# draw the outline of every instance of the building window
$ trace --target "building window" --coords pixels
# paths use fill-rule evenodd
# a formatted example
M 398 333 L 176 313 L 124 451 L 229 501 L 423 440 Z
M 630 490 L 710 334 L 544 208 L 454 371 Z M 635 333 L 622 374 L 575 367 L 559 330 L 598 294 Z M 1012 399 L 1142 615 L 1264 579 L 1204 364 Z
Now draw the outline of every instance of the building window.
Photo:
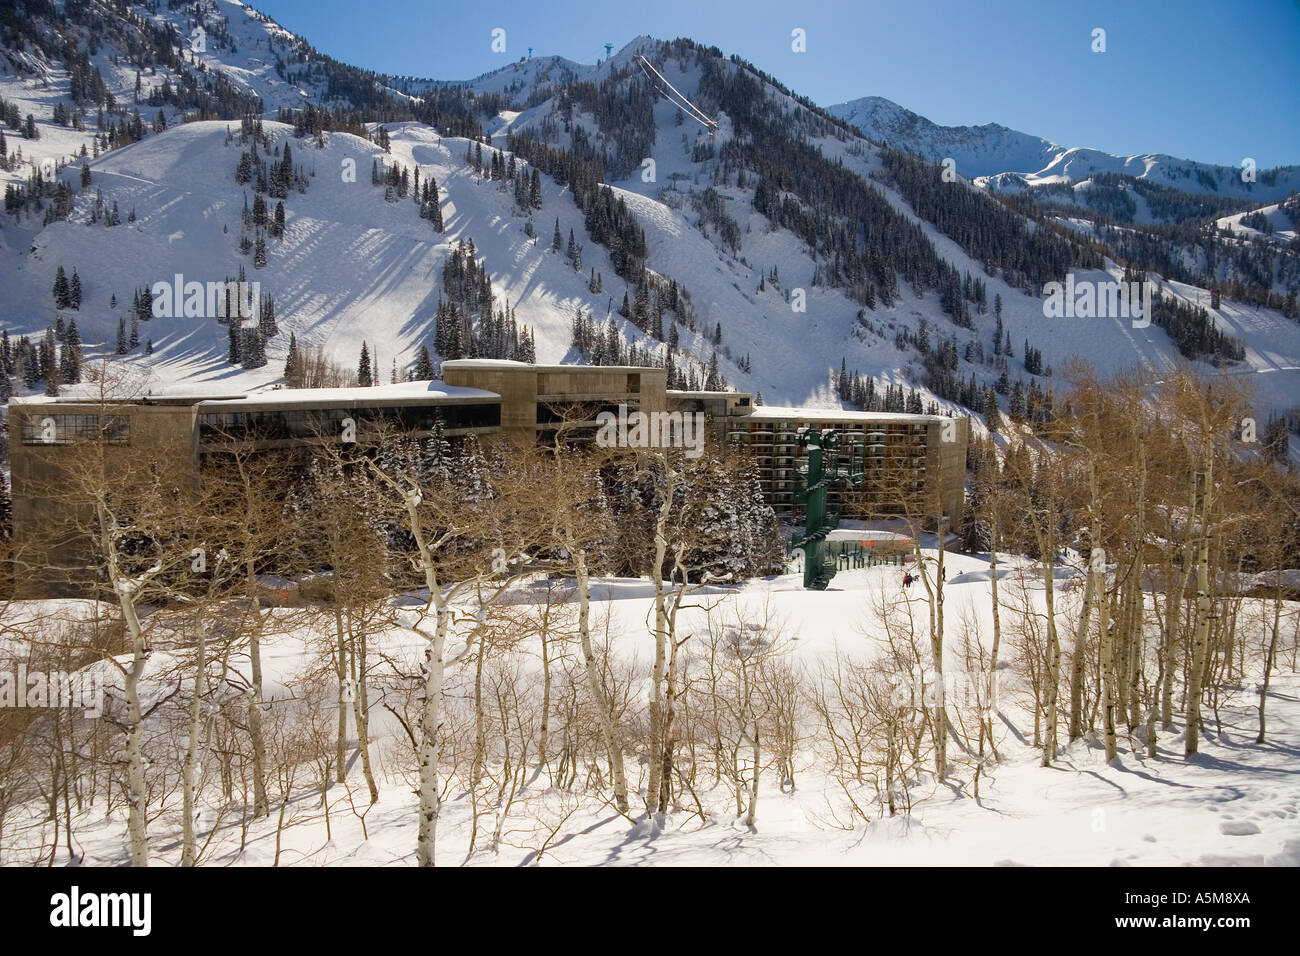
M 57 444 L 68 444 L 87 441 L 100 441 L 111 444 L 125 444 L 129 442 L 130 432 L 130 420 L 128 416 L 114 415 L 72 414 L 24 414 L 20 422 L 20 441 L 26 445 Z

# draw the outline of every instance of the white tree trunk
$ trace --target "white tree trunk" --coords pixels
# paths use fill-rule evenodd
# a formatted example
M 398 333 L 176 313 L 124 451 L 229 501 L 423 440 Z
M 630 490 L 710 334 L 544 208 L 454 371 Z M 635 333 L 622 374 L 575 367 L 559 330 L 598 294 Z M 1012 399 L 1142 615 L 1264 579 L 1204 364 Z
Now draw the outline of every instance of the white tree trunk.
M 341 611 L 336 604 L 334 611 L 336 626 L 337 726 L 336 739 L 336 781 L 344 784 L 346 776 L 346 754 L 348 711 L 348 699 L 350 690 L 347 645 Z
M 579 549 L 573 551 L 575 562 L 575 572 L 579 601 L 579 614 L 578 623 L 580 640 L 589 690 L 595 703 L 602 734 L 609 759 L 616 807 L 623 813 L 628 812 L 628 797 L 622 749 L 618 742 L 613 722 L 610 702 L 602 685 L 592 645 L 590 633 L 590 585 L 585 551 Z
M 435 866 L 437 827 L 440 805 L 438 781 L 439 773 L 439 735 L 442 719 L 445 666 L 444 658 L 448 617 L 448 611 L 444 603 L 439 601 L 435 611 L 436 623 L 434 634 L 426 649 L 424 683 L 424 700 L 421 713 L 421 733 L 418 757 L 419 779 L 419 823 L 417 839 L 417 862 L 422 868 Z
M 664 462 L 666 484 L 663 500 L 656 516 L 654 539 L 654 563 L 651 574 L 654 587 L 655 639 L 655 653 L 652 679 L 653 683 L 649 704 L 649 777 L 645 797 L 647 814 L 655 814 L 659 805 L 663 760 L 665 687 L 669 643 L 671 639 L 666 590 L 663 578 L 663 564 L 667 555 L 667 524 L 671 513 L 675 488 L 675 471 L 665 455 Z
M 364 777 L 368 787 L 371 804 L 379 800 L 379 792 L 373 772 L 368 737 L 368 669 L 365 633 L 354 634 L 349 616 L 349 635 L 354 646 L 349 656 L 352 682 L 354 688 L 353 703 L 354 718 Z
M 1058 734 L 1058 709 L 1057 705 L 1060 675 L 1060 646 L 1055 614 L 1054 572 L 1055 562 L 1055 552 L 1050 550 L 1044 554 L 1042 563 L 1045 589 L 1046 609 L 1047 652 L 1044 701 L 1044 716 L 1045 720 L 1043 745 L 1042 766 L 1050 766 L 1056 757 Z M 1053 512 L 1049 520 L 1056 520 Z
M 203 700 L 207 693 L 206 670 L 207 665 L 206 656 L 207 627 L 201 611 L 198 623 L 198 639 L 195 651 L 195 670 L 188 716 L 188 737 L 183 769 L 183 800 L 182 867 L 191 867 L 196 864 L 197 856 L 194 824 L 195 820 L 197 796 L 196 792 L 200 768 L 201 739 L 206 722 L 203 713 Z
M 247 584 L 252 620 L 252 629 L 249 640 L 250 672 L 250 685 L 246 694 L 248 723 L 253 753 L 254 817 L 269 816 L 269 801 L 266 789 L 266 752 L 261 719 L 261 707 L 263 696 L 263 679 L 260 654 L 261 619 L 255 572 L 254 562 L 250 559 L 247 564 Z
M 143 721 L 139 696 L 139 681 L 146 663 L 144 638 L 133 600 L 120 589 L 122 582 L 118 581 L 119 600 L 132 641 L 132 663 L 125 673 L 124 686 L 127 708 L 128 812 L 128 828 L 132 866 L 143 867 L 148 865 L 148 851 L 145 764 L 143 749 Z
M 1188 682 L 1186 712 L 1185 755 L 1198 753 L 1203 679 L 1206 662 L 1212 613 L 1212 600 L 1210 595 L 1209 568 L 1210 519 L 1213 505 L 1213 451 L 1207 447 L 1205 459 L 1204 488 L 1199 516 L 1199 542 L 1196 568 L 1197 580 L 1196 618 Z

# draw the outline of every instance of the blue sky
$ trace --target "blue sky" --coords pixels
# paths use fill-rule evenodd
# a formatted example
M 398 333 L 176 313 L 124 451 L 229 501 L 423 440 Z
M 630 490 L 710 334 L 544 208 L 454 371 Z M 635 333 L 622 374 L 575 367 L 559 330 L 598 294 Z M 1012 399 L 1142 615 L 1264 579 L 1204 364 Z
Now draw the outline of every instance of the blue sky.
M 1070 146 L 1089 146 L 1120 154 L 1159 152 L 1232 166 L 1251 156 L 1261 168 L 1300 163 L 1300 0 L 1121 0 L 1084 3 L 950 0 L 830 0 L 795 3 L 766 0 L 665 0 L 593 3 L 574 0 L 471 0 L 251 0 L 253 5 L 339 60 L 384 72 L 466 80 L 524 56 L 558 54 L 584 63 L 603 58 L 605 42 L 618 49 L 640 33 L 666 39 L 685 36 L 739 55 L 823 106 L 867 95 L 881 95 L 944 125 L 996 122 Z M 491 31 L 506 29 L 506 53 L 491 52 Z M 792 52 L 791 31 L 805 30 L 807 51 Z M 1106 52 L 1092 52 L 1093 29 L 1105 29 Z

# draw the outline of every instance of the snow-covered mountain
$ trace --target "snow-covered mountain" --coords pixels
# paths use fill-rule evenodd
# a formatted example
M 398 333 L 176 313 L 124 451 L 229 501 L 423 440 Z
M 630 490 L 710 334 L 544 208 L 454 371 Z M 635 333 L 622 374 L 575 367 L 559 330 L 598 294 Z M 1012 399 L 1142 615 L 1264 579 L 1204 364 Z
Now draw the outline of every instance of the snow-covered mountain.
M 1162 154 L 1119 156 L 1096 149 L 1065 146 L 994 123 L 975 126 L 942 126 L 885 98 L 869 96 L 828 107 L 830 113 L 852 125 L 872 139 L 936 162 L 952 157 L 961 175 L 994 189 L 1020 189 L 1028 185 L 1081 181 L 1103 173 L 1129 176 L 1185 192 L 1202 193 L 1260 201 L 1278 200 L 1300 190 L 1300 166 L 1287 166 L 1272 170 L 1256 170 L 1255 182 L 1243 181 L 1241 168 L 1196 162 Z
M 236 0 L 212 0 L 170 7 L 87 0 L 74 20 L 43 8 L 20 25 L 0 20 L 0 96 L 23 117 L 32 114 L 40 139 L 25 139 L 7 124 L 7 184 L 29 189 L 42 160 L 57 160 L 63 199 L 47 194 L 0 219 L 0 325 L 34 341 L 59 318 L 75 321 L 91 356 L 111 353 L 136 291 L 174 278 L 211 283 L 245 272 L 275 304 L 278 333 L 266 340 L 267 365 L 249 368 L 229 362 L 229 328 L 211 317 L 157 318 L 139 324 L 140 345 L 116 360 L 136 365 L 158 385 L 256 387 L 279 380 L 290 334 L 354 368 L 364 340 L 386 382 L 394 364 L 402 375 L 435 340 L 435 314 L 449 294 L 443 268 L 468 240 L 489 276 L 493 301 L 535 334 L 539 362 L 591 360 L 574 346 L 573 319 L 580 311 L 618 345 L 703 378 L 711 362 L 731 386 L 761 393 L 768 402 L 839 406 L 834 377 L 842 366 L 956 408 L 956 390 L 935 385 L 938 348 L 951 342 L 952 365 L 938 377 L 986 390 L 1002 373 L 1049 391 L 1048 371 L 1077 356 L 1106 371 L 1139 363 L 1161 368 L 1182 360 L 1173 339 L 1158 325 L 1135 329 L 1127 319 L 1052 320 L 1044 317 L 1041 283 L 1071 261 L 1076 279 L 1119 280 L 1124 267 L 1097 251 L 1104 232 L 1064 217 L 1023 219 L 964 182 L 955 184 L 997 243 L 971 238 L 909 186 L 908 173 L 862 137 L 759 72 L 694 43 L 639 37 L 597 66 L 542 55 L 460 82 L 377 75 L 338 63 Z M 1225 298 L 1208 321 L 1245 349 L 1232 374 L 1257 373 L 1262 406 L 1279 411 L 1300 404 L 1300 324 L 1276 310 Z M 256 150 L 268 169 L 290 149 L 301 186 L 284 193 L 284 233 L 264 236 L 265 266 L 240 238 L 263 234 L 244 217 L 257 198 L 257 175 L 241 183 L 236 170 L 253 143 L 239 122 L 254 103 L 265 140 Z M 413 197 L 371 183 L 372 170 L 388 167 L 437 182 L 443 232 L 435 229 Z M 1004 130 L 969 149 L 996 170 L 998 149 L 1034 167 L 1033 138 Z M 635 55 L 648 56 L 668 81 L 719 124 L 713 134 L 688 116 L 642 70 Z M 1161 281 L 1167 296 L 1208 308 L 1211 294 L 1195 285 L 1197 255 L 1189 253 L 1182 281 Z M 331 109 L 319 134 L 276 121 L 278 109 Z M 80 308 L 56 309 L 51 291 L 59 266 L 81 283 Z M 1284 296 L 1300 277 L 1273 263 L 1263 295 Z M 520 204 L 506 161 L 522 176 L 538 171 L 539 195 Z M 995 299 L 1012 358 L 994 357 Z M 613 190 L 609 211 L 593 207 L 601 179 Z M 1218 280 L 1244 275 L 1228 256 L 1215 267 Z M 670 285 L 684 294 L 675 309 L 652 290 Z M 1041 353 L 1043 370 L 1025 369 L 1025 345 Z M 627 245 L 644 237 L 644 273 Z M 42 31 L 57 31 L 59 43 L 36 43 Z

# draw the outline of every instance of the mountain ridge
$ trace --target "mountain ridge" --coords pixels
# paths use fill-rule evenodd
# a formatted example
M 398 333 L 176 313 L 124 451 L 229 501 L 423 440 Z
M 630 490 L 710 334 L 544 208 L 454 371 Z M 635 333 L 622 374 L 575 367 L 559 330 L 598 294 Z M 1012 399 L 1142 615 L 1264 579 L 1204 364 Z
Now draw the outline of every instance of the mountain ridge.
M 867 137 L 938 163 L 949 157 L 956 161 L 956 172 L 988 188 L 1016 190 L 1032 185 L 1083 181 L 1099 173 L 1121 174 L 1194 193 L 1206 192 L 1262 201 L 1278 200 L 1300 189 L 1300 164 L 1255 171 L 1256 182 L 1242 182 L 1241 168 L 1201 162 L 1158 153 L 1123 156 L 1088 147 L 1066 147 L 1051 140 L 992 123 L 975 126 L 942 126 L 884 97 L 868 96 L 827 107 L 827 111 L 861 130 Z

